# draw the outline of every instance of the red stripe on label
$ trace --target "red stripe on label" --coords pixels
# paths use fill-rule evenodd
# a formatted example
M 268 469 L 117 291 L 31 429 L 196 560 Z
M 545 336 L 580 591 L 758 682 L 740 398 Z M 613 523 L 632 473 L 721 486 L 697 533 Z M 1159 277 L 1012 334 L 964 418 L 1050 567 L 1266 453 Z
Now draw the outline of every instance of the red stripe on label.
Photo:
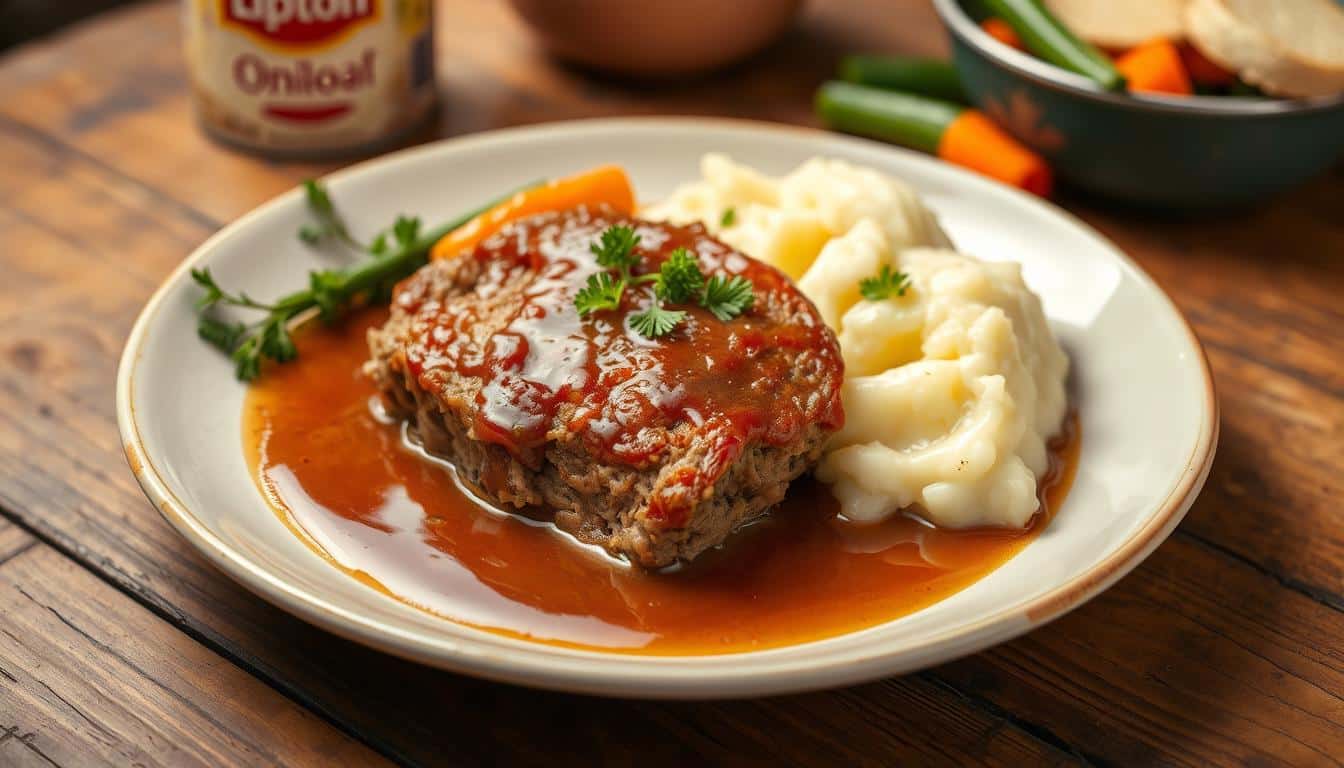
M 351 111 L 353 105 L 349 102 L 336 103 L 317 105 L 296 105 L 268 104 L 263 106 L 263 111 L 267 116 L 287 121 L 304 123 L 325 121 L 339 117 Z

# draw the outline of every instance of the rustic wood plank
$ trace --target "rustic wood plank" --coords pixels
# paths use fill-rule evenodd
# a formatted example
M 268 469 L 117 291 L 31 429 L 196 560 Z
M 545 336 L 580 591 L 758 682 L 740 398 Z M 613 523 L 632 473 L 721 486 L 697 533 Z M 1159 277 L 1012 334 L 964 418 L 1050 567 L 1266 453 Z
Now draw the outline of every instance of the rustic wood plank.
M 940 668 L 934 672 L 962 690 L 968 690 L 1088 751 L 1104 745 L 1095 755 L 1117 765 L 1140 765 L 1176 759 L 1192 765 L 1325 765 L 1344 756 L 1344 623 L 1336 610 L 1283 588 L 1248 566 L 1229 562 L 1223 554 L 1178 535 L 1118 587 L 1046 629 L 992 651 Z
M 0 613 L 6 618 L 0 629 L 0 734 L 12 733 L 8 741 L 0 735 L 0 765 L 35 752 L 51 765 L 133 764 L 146 766 L 299 765 L 382 765 L 383 761 L 360 744 L 213 653 L 49 547 L 38 546 L 0 565 Z
M 0 50 L 52 32 L 68 24 L 124 2 L 126 0 L 68 0 L 55 4 L 39 0 L 11 0 L 0 7 Z
M 33 544 L 34 540 L 23 530 L 4 519 L 0 517 L 0 564 L 23 551 Z
M 180 46 L 180 5 L 174 2 L 132 4 L 75 27 L 47 44 L 27 45 L 0 65 L 0 90 L 8 94 L 0 115 L 64 140 L 70 148 L 95 164 L 104 163 L 153 188 L 191 187 L 190 202 L 203 214 L 225 222 L 264 199 L 286 190 L 318 169 L 295 165 L 279 166 L 253 160 L 216 146 L 195 129 Z M 71 66 L 72 61 L 97 62 L 97 66 Z

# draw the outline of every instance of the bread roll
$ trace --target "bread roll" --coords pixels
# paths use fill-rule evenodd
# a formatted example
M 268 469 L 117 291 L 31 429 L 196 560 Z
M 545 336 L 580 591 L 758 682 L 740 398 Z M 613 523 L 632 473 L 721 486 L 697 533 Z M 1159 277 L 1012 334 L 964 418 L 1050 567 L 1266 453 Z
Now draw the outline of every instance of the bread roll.
M 1185 16 L 1189 39 L 1205 56 L 1221 66 L 1238 73 L 1242 79 L 1273 95 L 1292 97 L 1322 97 L 1344 92 L 1344 8 L 1334 0 L 1191 0 Z
M 1184 38 L 1184 11 L 1187 0 L 1130 0 L 1126 2 L 1114 2 L 1110 0 L 1045 0 L 1045 4 L 1071 32 L 1097 46 L 1116 50 L 1130 48 L 1158 37 L 1178 41 Z

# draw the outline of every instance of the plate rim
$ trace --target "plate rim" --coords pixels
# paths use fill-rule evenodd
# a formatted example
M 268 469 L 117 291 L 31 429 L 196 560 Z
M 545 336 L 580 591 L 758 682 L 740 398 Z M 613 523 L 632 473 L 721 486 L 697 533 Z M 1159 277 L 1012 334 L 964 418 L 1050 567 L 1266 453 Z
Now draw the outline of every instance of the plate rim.
M 1040 204 L 1106 245 L 1134 276 L 1161 299 L 1184 327 L 1205 387 L 1200 431 L 1182 474 L 1153 515 L 1094 567 L 1019 605 L 991 612 L 971 622 L 892 649 L 879 648 L 852 658 L 774 660 L 766 664 L 725 666 L 712 675 L 690 674 L 680 665 L 717 659 L 738 661 L 808 645 L 712 656 L 653 656 L 561 648 L 533 641 L 497 636 L 502 643 L 449 634 L 432 639 L 347 609 L 289 583 L 222 541 L 175 495 L 154 464 L 142 440 L 133 401 L 135 375 L 143 344 L 170 289 L 219 243 L 301 192 L 294 188 L 267 200 L 221 228 L 190 252 L 158 285 L 136 318 L 119 359 L 116 382 L 117 423 L 127 461 L 143 492 L 165 520 L 216 567 L 247 590 L 297 617 L 347 639 L 407 659 L 454 672 L 531 687 L 598 695 L 691 699 L 798 692 L 833 687 L 909 672 L 973 653 L 1038 628 L 1087 602 L 1130 572 L 1170 535 L 1193 503 L 1211 468 L 1220 429 L 1218 397 L 1207 354 L 1191 324 L 1168 294 L 1139 265 L 1102 233 L 1060 207 L 905 149 L 801 126 L 729 118 L 686 116 L 643 116 L 570 120 L 492 130 L 432 142 L 367 159 L 322 177 L 329 183 L 365 172 L 381 164 L 453 148 L 631 126 L 691 129 L 709 127 L 779 133 L 878 148 L 958 176 L 957 182 Z

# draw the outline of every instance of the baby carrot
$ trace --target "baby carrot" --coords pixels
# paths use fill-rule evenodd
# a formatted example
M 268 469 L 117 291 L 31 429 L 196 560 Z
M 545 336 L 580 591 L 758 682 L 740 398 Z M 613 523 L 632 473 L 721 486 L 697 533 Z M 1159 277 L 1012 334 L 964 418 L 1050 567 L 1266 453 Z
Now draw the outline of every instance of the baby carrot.
M 1116 60 L 1116 68 L 1126 77 L 1130 91 L 1181 95 L 1190 95 L 1193 89 L 1177 47 L 1170 41 L 1164 38 L 1157 38 L 1131 49 Z
M 1053 176 L 1049 167 L 1041 157 L 1015 140 L 982 113 L 968 108 L 946 127 L 937 148 L 937 155 L 944 160 L 972 169 L 982 174 L 1043 197 L 1049 197 L 1053 187 Z
M 1024 52 L 1026 48 L 1021 38 L 1013 28 L 1003 19 L 996 17 L 990 17 L 983 20 L 980 25 L 983 30 L 998 41 L 1008 46 Z
M 607 164 L 572 176 L 559 179 L 519 192 L 436 241 L 430 254 L 431 260 L 451 257 L 471 248 L 512 221 L 541 212 L 565 209 L 580 205 L 607 205 L 622 213 L 633 213 L 635 204 L 633 189 L 624 171 L 617 166 Z
M 1050 194 L 1053 180 L 1051 171 L 1042 158 L 1001 130 L 983 113 L 944 101 L 842 82 L 828 82 L 817 92 L 816 111 L 828 125 L 839 130 L 885 140 L 934 154 L 943 159 L 1042 196 Z

